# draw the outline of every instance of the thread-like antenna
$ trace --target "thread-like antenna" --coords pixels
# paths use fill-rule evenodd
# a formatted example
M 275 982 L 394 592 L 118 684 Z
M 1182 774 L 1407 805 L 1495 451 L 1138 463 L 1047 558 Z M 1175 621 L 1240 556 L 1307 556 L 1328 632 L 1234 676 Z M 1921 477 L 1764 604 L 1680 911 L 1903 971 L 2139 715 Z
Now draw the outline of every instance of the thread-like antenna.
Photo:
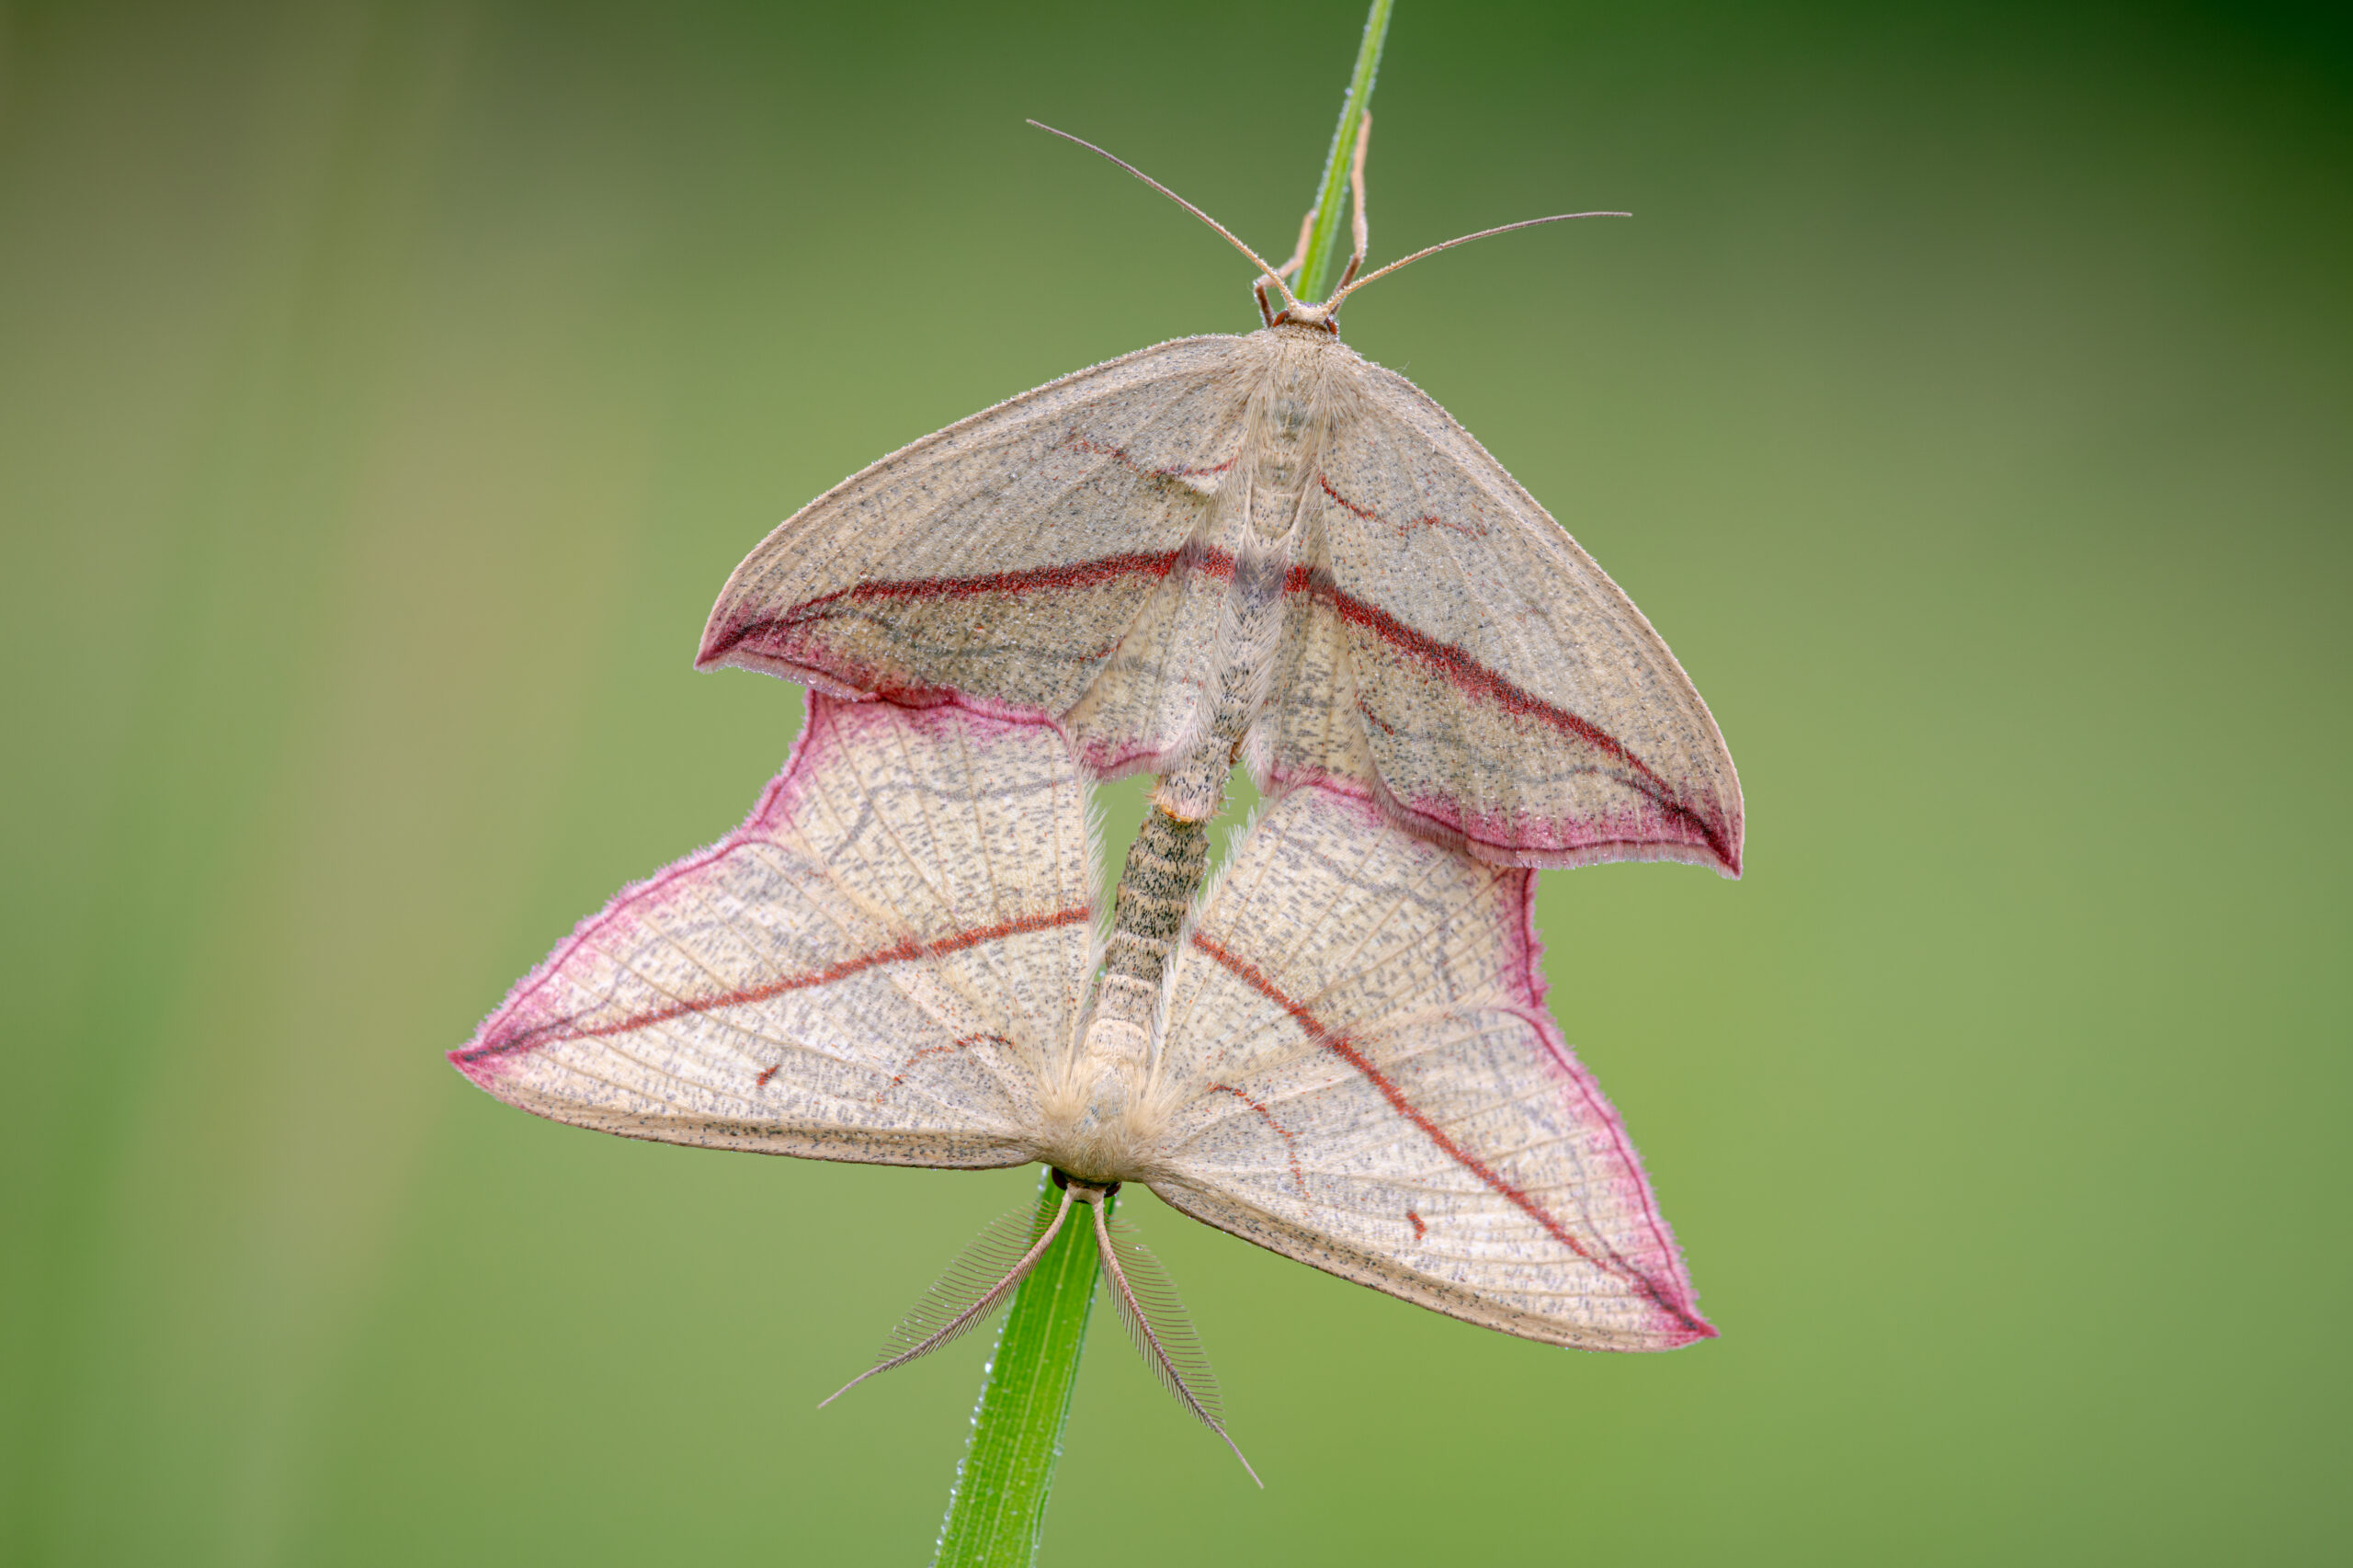
M 1090 151 L 1114 164 L 1189 211 L 1219 233 L 1255 264 L 1265 277 L 1271 278 L 1289 304 L 1296 308 L 1301 303 L 1278 271 L 1224 226 L 1198 207 L 1131 165 L 1091 142 L 1031 119 L 1027 123 Z
M 1560 214 L 1524 220 L 1470 233 L 1423 248 L 1365 275 L 1347 279 L 1322 304 L 1303 305 L 1285 280 L 1285 275 L 1302 261 L 1307 232 L 1316 214 L 1312 210 L 1302 225 L 1302 248 L 1283 268 L 1276 268 L 1209 214 L 1141 170 L 1094 143 L 1030 119 L 1026 123 L 1096 153 L 1188 210 L 1223 237 L 1259 268 L 1262 308 L 1264 284 L 1270 282 L 1280 291 L 1289 308 L 1285 316 L 1337 330 L 1331 325 L 1343 301 L 1357 290 L 1427 256 L 1481 239 L 1529 227 L 1586 218 L 1631 216 L 1631 212 L 1604 210 Z M 1361 265 L 1368 236 L 1363 197 L 1364 158 L 1369 134 L 1359 134 L 1351 172 L 1356 252 L 1349 271 Z M 1369 133 L 1370 116 L 1367 114 L 1362 132 Z
M 1468 234 L 1427 247 L 1384 266 L 1353 281 L 1335 293 L 1324 308 L 1328 311 L 1336 310 L 1347 295 L 1374 280 L 1434 254 L 1480 239 L 1524 228 L 1578 219 L 1599 217 L 1631 217 L 1629 211 L 1589 211 L 1548 216 L 1517 222 Z

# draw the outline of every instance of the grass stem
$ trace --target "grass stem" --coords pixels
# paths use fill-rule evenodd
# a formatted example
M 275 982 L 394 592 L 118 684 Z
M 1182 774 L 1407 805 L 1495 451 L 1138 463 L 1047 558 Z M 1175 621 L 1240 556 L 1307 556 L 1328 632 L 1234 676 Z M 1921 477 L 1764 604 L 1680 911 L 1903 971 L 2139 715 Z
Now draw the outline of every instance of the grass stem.
M 1081 1205 L 1074 1222 L 1068 1222 L 1016 1291 L 999 1334 L 935 1553 L 934 1568 L 1028 1568 L 1034 1562 L 1083 1348 L 1099 1267 L 1095 1235 Z M 1063 1196 L 1048 1173 L 1041 1184 L 1039 1225 L 1051 1219 Z
M 1015 1295 L 998 1335 L 936 1551 L 933 1568 L 1029 1568 L 1034 1563 L 1084 1345 L 1099 1265 L 1093 1228 L 1067 1222 Z M 1351 159 L 1376 77 L 1393 0 L 1373 0 L 1316 199 L 1315 216 L 1295 292 L 1302 301 L 1321 299 L 1338 245 Z M 1063 1198 L 1049 1172 L 1040 1187 L 1040 1224 L 1050 1219 Z
M 1349 174 L 1356 142 L 1371 97 L 1394 0 L 1371 0 L 1359 49 L 1315 199 L 1314 221 L 1294 292 L 1301 301 L 1311 303 L 1324 298 L 1332 266 L 1344 248 L 1340 244 Z

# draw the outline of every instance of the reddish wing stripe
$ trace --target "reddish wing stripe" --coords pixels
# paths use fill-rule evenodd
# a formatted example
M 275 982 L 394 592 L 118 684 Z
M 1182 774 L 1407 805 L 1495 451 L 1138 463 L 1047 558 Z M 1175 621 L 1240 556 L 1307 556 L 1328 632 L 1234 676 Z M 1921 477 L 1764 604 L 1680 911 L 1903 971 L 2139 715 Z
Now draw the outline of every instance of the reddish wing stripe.
M 1183 479 L 1205 477 L 1227 472 L 1234 467 L 1236 460 L 1231 458 L 1215 465 L 1194 467 L 1173 465 L 1146 470 L 1122 448 L 1102 444 L 1074 431 L 1063 443 L 1063 448 L 1108 457 L 1134 472 L 1147 476 Z
M 1439 642 L 1372 605 L 1339 589 L 1327 573 L 1294 566 L 1286 590 L 1309 593 L 1329 603 L 1345 622 L 1366 629 L 1394 647 L 1444 675 L 1466 693 L 1483 697 L 1514 716 L 1531 716 L 1621 762 L 1644 781 L 1662 792 L 1668 789 L 1664 780 L 1617 739 L 1588 720 L 1543 700 L 1488 667 L 1456 644 Z
M 1192 944 L 1271 1003 L 1284 1009 L 1316 1044 L 1336 1055 L 1366 1078 L 1397 1111 L 1421 1131 L 1442 1152 L 1534 1219 L 1547 1233 L 1588 1261 L 1600 1263 L 1582 1242 L 1541 1208 L 1533 1199 L 1459 1144 L 1406 1097 L 1402 1089 L 1340 1034 L 1335 1033 L 1302 1004 L 1288 996 L 1254 965 L 1226 950 L 1213 939 L 1196 931 Z
M 1528 718 L 1586 744 L 1628 770 L 1626 783 L 1675 818 L 1688 823 L 1727 866 L 1736 863 L 1720 829 L 1677 798 L 1672 787 L 1614 736 L 1587 719 L 1544 700 L 1486 665 L 1458 645 L 1438 640 L 1340 588 L 1328 572 L 1293 563 L 1286 573 L 1285 592 L 1309 595 L 1328 604 L 1345 623 L 1367 631 L 1471 695 L 1515 717 Z M 1079 589 L 1131 576 L 1161 578 L 1181 568 L 1198 569 L 1222 580 L 1232 577 L 1234 559 L 1224 550 L 1189 546 L 1165 552 L 1131 552 L 1064 564 L 962 577 L 870 581 L 804 601 L 784 613 L 732 628 L 705 649 L 698 662 L 708 666 L 741 644 L 824 619 L 834 605 L 906 599 L 951 599 L 985 595 Z M 938 694 L 926 690 L 878 692 L 890 699 L 936 699 Z M 1336 503 L 1361 511 L 1326 486 Z
M 1318 484 L 1327 497 L 1359 518 L 1368 522 L 1378 522 L 1378 517 L 1372 511 L 1348 499 L 1333 486 L 1327 477 L 1319 472 L 1317 476 Z
M 1725 865 L 1737 865 L 1718 828 L 1677 799 L 1671 786 L 1611 734 L 1587 720 L 1535 696 L 1475 659 L 1458 645 L 1442 642 L 1402 622 L 1377 607 L 1341 591 L 1326 572 L 1293 565 L 1286 581 L 1286 591 L 1309 593 L 1329 603 L 1344 622 L 1362 628 L 1444 676 L 1464 693 L 1483 698 L 1514 717 L 1529 717 L 1585 743 L 1622 764 L 1634 776 L 1625 781 L 1673 816 L 1689 823 Z
M 1665 782 L 1611 734 L 1582 717 L 1541 699 L 1489 668 L 1456 644 L 1443 642 L 1403 622 L 1378 607 L 1341 590 L 1328 572 L 1295 564 L 1287 571 L 1285 592 L 1308 594 L 1329 603 L 1344 622 L 1362 628 L 1447 676 L 1468 694 L 1484 697 L 1509 713 L 1534 717 L 1624 763 L 1643 779 L 1665 792 Z
M 705 664 L 760 632 L 823 619 L 818 612 L 834 604 L 926 598 L 957 598 L 989 594 L 1018 594 L 1037 589 L 1063 590 L 1092 585 L 1129 575 L 1165 577 L 1190 554 L 1193 565 L 1220 579 L 1231 578 L 1234 562 L 1229 551 L 1208 548 L 1150 553 L 1126 553 L 1072 563 L 961 577 L 870 581 L 801 602 L 787 613 L 731 631 L 702 655 Z M 1470 694 L 1485 697 L 1508 712 L 1534 717 L 1620 761 L 1659 790 L 1665 783 L 1618 740 L 1589 721 L 1547 702 L 1491 670 L 1457 645 L 1438 641 L 1338 588 L 1329 573 L 1294 563 L 1286 573 L 1285 592 L 1309 594 L 1332 605 L 1344 620 L 1361 627 L 1450 678 Z
M 1071 591 L 1132 577 L 1156 579 L 1167 576 L 1189 558 L 1220 576 L 1231 575 L 1232 559 L 1221 551 L 1199 552 L 1189 546 L 1162 552 L 1129 552 L 1076 562 L 959 577 L 867 581 L 798 603 L 780 615 L 755 618 L 732 626 L 710 639 L 698 655 L 697 667 L 710 667 L 743 644 L 790 634 L 797 629 L 825 620 L 835 607 L 898 600 L 956 599 L 998 594 L 1017 596 L 1037 590 Z
M 1604 1245 L 1605 1256 L 1598 1256 L 1543 1209 L 1534 1199 L 1458 1143 L 1409 1100 L 1401 1089 L 1345 1038 L 1333 1031 L 1302 1005 L 1287 995 L 1256 967 L 1197 931 L 1191 938 L 1194 946 L 1257 993 L 1284 1010 L 1313 1042 L 1346 1062 L 1376 1088 L 1396 1111 L 1421 1131 L 1443 1153 L 1538 1222 L 1551 1236 L 1597 1267 L 1628 1279 L 1659 1308 L 1689 1326 L 1701 1327 L 1644 1273 Z
M 868 582 L 805 601 L 784 619 L 786 624 L 810 619 L 809 613 L 836 601 L 864 602 L 902 598 L 957 598 L 994 593 L 1020 593 L 1038 588 L 1068 589 L 1088 586 L 1131 575 L 1162 577 L 1173 570 L 1183 551 L 1130 552 L 1078 562 L 961 577 Z
M 603 1038 L 653 1027 L 682 1017 L 764 1001 L 791 992 L 825 984 L 875 966 L 956 953 L 992 940 L 1091 921 L 1095 913 L 1089 905 L 1076 905 L 1050 915 L 1025 916 L 957 933 L 926 943 L 908 937 L 890 947 L 835 962 L 820 971 L 789 976 L 710 998 L 683 1002 L 607 1024 L 581 1026 L 572 1019 L 558 1020 L 491 1040 L 454 1055 L 460 1064 L 520 1053 L 566 1040 Z
M 1253 1111 L 1285 1141 L 1288 1158 L 1294 1183 L 1302 1198 L 1306 1195 L 1302 1170 L 1297 1157 L 1293 1134 L 1280 1123 L 1265 1105 L 1242 1091 L 1225 1084 L 1211 1084 L 1208 1086 L 1211 1091 L 1230 1094 Z
M 1488 532 L 1483 525 L 1467 524 L 1440 517 L 1435 514 L 1427 514 L 1396 526 L 1400 538 L 1406 536 L 1416 527 L 1442 528 L 1466 538 L 1485 538 Z M 1349 499 L 1334 487 L 1327 477 L 1319 472 L 1317 476 L 1318 484 L 1325 495 L 1337 505 L 1365 521 L 1377 524 L 1381 520 L 1375 512 Z
M 1009 1048 L 1014 1043 L 999 1034 L 975 1034 L 962 1037 L 949 1042 L 924 1047 L 914 1052 L 874 1097 L 874 1103 L 880 1105 L 887 1098 L 891 1089 L 904 1083 L 917 1062 L 930 1056 L 952 1053 L 983 1043 L 993 1043 Z M 772 1066 L 763 1071 L 758 1081 L 763 1087 L 779 1068 Z

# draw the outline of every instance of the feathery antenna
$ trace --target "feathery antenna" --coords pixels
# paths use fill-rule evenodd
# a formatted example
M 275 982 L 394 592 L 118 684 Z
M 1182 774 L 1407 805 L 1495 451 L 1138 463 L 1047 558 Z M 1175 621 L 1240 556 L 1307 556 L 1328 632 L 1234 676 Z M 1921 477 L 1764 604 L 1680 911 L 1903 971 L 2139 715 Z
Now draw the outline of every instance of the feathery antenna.
M 1012 1265 L 964 1304 L 958 1301 L 971 1286 L 998 1272 L 993 1267 L 984 1268 L 975 1279 L 974 1270 L 989 1258 L 1003 1259 L 1007 1235 L 1026 1233 L 1032 1211 L 1025 1209 L 1007 1215 L 983 1232 L 901 1324 L 877 1363 L 819 1403 L 820 1410 L 864 1381 L 929 1354 L 955 1339 L 990 1315 L 1032 1269 L 1066 1220 L 1074 1195 L 1065 1187 L 1062 1203 L 1051 1221 Z M 889 1353 L 921 1333 L 917 1342 L 895 1354 Z
M 1215 1386 L 1195 1342 L 1179 1346 L 1180 1353 L 1188 1349 L 1193 1366 L 1183 1366 L 1165 1340 L 1164 1331 L 1152 1320 L 1175 1310 L 1174 1328 L 1183 1339 L 1190 1340 L 1189 1326 L 1182 1319 L 1182 1309 L 1162 1276 L 1156 1301 L 1149 1307 L 1131 1286 L 1109 1229 L 1104 1204 L 1089 1194 L 1100 1261 L 1113 1290 L 1114 1303 L 1133 1341 L 1165 1385 L 1190 1413 L 1224 1440 L 1255 1483 L 1263 1490 L 1264 1483 L 1223 1426 L 1220 1412 L 1212 1407 L 1216 1400 Z M 1129 1244 L 1137 1262 L 1147 1262 L 1156 1275 L 1158 1266 L 1138 1244 Z

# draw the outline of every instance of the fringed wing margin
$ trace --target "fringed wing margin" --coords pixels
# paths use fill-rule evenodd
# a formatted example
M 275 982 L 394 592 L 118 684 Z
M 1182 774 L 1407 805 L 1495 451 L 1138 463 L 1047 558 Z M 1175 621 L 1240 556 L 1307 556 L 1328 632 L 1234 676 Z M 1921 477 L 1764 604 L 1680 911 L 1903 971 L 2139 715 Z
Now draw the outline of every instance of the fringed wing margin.
M 1199 562 L 1194 546 L 1229 475 L 1243 436 L 1251 366 L 1264 348 L 1242 337 L 1207 336 L 1168 342 L 1051 382 L 925 437 L 846 481 L 781 525 L 737 567 L 711 612 L 697 664 L 757 669 L 845 696 L 878 697 L 914 706 L 952 701 L 1000 715 L 1060 718 L 1114 665 L 1157 665 L 1159 637 L 1133 635 L 1148 604 L 1178 596 Z M 1153 750 L 1149 737 L 1107 733 L 1097 744 L 1106 755 L 1127 758 Z
M 913 710 L 815 697 L 790 761 L 741 829 L 617 896 L 528 977 L 451 1061 L 488 1093 L 545 1117 L 641 1138 L 850 1161 L 949 1166 L 1024 1164 L 1043 1063 L 1068 1045 L 1091 960 L 1097 881 L 1082 779 L 1067 745 L 1050 726 L 998 722 L 955 708 Z
M 1620 859 L 1677 859 L 1739 875 L 1744 824 L 1740 782 L 1712 716 L 1667 646 L 1631 601 L 1468 432 L 1402 376 L 1358 360 L 1358 374 L 1334 394 L 1350 400 L 1309 493 L 1325 554 L 1299 577 L 1296 617 L 1345 643 L 1353 676 L 1348 718 L 1362 737 L 1336 733 L 1305 688 L 1285 687 L 1258 771 L 1274 783 L 1358 777 L 1357 745 L 1368 746 L 1381 801 L 1403 822 L 1500 865 L 1564 866 Z
M 1529 912 L 1531 872 L 1484 864 L 1390 826 L 1368 801 L 1302 788 L 1267 808 L 1197 915 L 1172 974 L 1154 1090 L 1166 1116 L 1164 1175 L 1152 1187 L 1175 1208 L 1289 1256 L 1450 1314 L 1524 1336 L 1595 1349 L 1666 1349 L 1711 1335 L 1627 1133 L 1547 1014 Z

